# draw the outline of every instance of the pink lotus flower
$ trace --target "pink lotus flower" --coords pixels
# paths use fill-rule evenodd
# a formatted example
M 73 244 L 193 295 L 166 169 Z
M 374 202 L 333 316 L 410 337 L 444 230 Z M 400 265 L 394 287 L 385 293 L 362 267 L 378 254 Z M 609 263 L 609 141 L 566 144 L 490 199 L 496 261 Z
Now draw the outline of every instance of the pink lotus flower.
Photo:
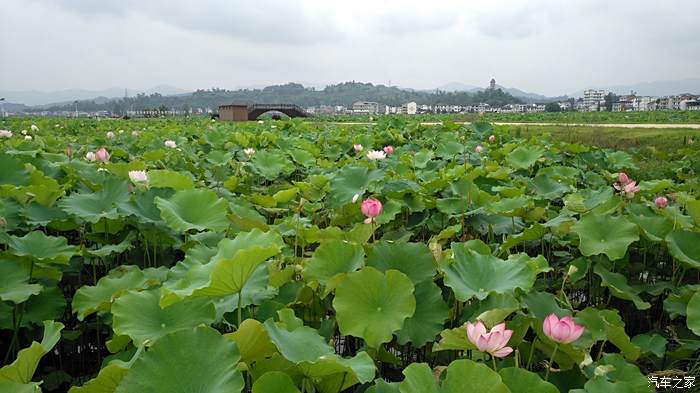
M 618 180 L 620 184 L 624 186 L 631 182 L 631 180 L 626 173 L 622 172 L 621 171 L 618 175 Z
M 386 154 L 384 151 L 376 150 L 370 150 L 367 154 L 367 158 L 371 160 L 382 160 L 386 158 Z
M 175 141 L 171 140 L 166 140 L 163 145 L 169 148 L 177 148 L 177 145 Z
M 96 159 L 104 163 L 105 162 L 109 161 L 110 157 L 110 155 L 107 150 L 103 147 L 102 146 L 95 154 Z
M 483 151 L 483 147 L 481 145 L 477 145 L 474 150 L 477 153 L 482 153 Z
M 668 200 L 666 197 L 660 196 L 656 198 L 655 199 L 655 205 L 659 208 L 666 208 L 668 204 Z
M 630 182 L 624 186 L 623 191 L 625 195 L 626 198 L 630 199 L 634 198 L 635 194 L 636 193 L 640 191 L 640 190 L 639 186 L 637 186 L 635 181 Z
M 372 198 L 368 198 L 363 201 L 361 207 L 361 213 L 367 217 L 364 221 L 365 224 L 369 224 L 376 221 L 376 217 L 380 215 L 383 211 L 383 207 L 382 203 L 378 200 Z
M 571 316 L 566 316 L 560 319 L 552 312 L 543 322 L 543 330 L 545 335 L 553 341 L 560 344 L 568 344 L 577 340 L 584 332 L 584 327 L 576 324 Z
M 106 133 L 106 138 L 109 139 L 114 139 L 115 136 L 114 132 L 110 131 Z
M 475 345 L 479 351 L 488 353 L 495 357 L 504 357 L 510 354 L 514 350 L 510 347 L 506 346 L 512 335 L 513 331 L 505 328 L 505 322 L 494 326 L 488 333 L 483 322 L 478 321 L 474 324 L 467 322 L 465 325 L 469 341 Z
M 354 144 L 353 147 L 356 153 L 357 152 L 361 152 L 363 149 L 363 145 L 361 144 Z
M 494 135 L 490 135 L 488 139 L 488 140 L 490 143 L 494 143 L 496 140 L 496 136 Z
M 149 180 L 148 179 L 146 171 L 142 171 L 135 170 L 127 172 L 130 179 L 131 180 L 135 183 L 145 183 Z
M 394 151 L 394 147 L 390 145 L 388 145 L 384 147 L 383 150 L 387 155 L 390 154 L 392 154 Z
M 87 154 L 86 152 L 85 158 L 87 161 L 92 162 L 96 161 L 96 156 L 94 152 L 88 152 Z

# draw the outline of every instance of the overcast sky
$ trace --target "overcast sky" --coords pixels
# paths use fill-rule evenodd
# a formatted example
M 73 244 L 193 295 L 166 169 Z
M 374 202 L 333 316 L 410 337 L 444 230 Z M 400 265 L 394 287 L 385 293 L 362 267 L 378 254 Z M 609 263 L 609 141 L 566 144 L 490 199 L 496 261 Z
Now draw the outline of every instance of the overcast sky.
M 330 83 L 352 80 L 419 88 L 433 88 L 452 81 L 485 87 L 492 76 L 502 85 L 549 95 L 569 93 L 585 87 L 614 85 L 658 80 L 700 77 L 700 1 L 520 0 L 459 1 L 455 0 L 362 0 L 340 1 L 316 0 L 0 0 L 0 90 L 54 90 L 72 88 L 97 89 L 120 87 L 144 89 L 164 84 L 186 89 L 218 87 L 224 88 L 297 82 Z

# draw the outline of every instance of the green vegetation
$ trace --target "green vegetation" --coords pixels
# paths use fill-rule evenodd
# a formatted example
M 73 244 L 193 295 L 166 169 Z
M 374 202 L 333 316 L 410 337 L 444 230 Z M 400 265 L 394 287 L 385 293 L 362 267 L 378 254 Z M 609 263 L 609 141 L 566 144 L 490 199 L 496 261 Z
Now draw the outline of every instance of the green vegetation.
M 679 143 L 688 130 L 659 130 L 653 169 L 646 167 L 652 147 L 645 136 L 658 130 L 624 130 L 639 140 L 618 150 L 582 144 L 591 129 L 542 129 L 447 123 L 433 126 L 387 117 L 370 126 L 296 121 L 228 123 L 199 118 L 131 120 L 45 119 L 0 119 L 0 145 L 0 392 L 142 393 L 321 392 L 486 392 L 541 393 L 652 392 L 647 375 L 683 377 L 700 376 L 700 144 Z M 589 141 L 602 145 L 620 135 L 613 133 Z
M 163 96 L 159 94 L 143 95 L 114 100 L 104 103 L 96 103 L 92 101 L 81 101 L 78 105 L 81 111 L 97 111 L 104 110 L 122 114 L 127 110 L 136 110 L 166 108 L 180 109 L 201 108 L 218 108 L 219 105 L 233 102 L 254 103 L 289 103 L 303 106 L 342 105 L 350 108 L 355 101 L 372 101 L 393 106 L 399 106 L 408 102 L 414 101 L 420 104 L 475 105 L 483 102 L 496 106 L 523 102 L 500 89 L 480 91 L 476 93 L 408 90 L 369 83 L 349 82 L 328 86 L 320 91 L 294 83 L 276 86 L 269 86 L 262 89 L 249 89 L 232 91 L 223 89 L 198 90 L 191 94 L 172 96 Z M 48 110 L 74 111 L 75 107 L 73 103 L 65 104 L 48 108 Z

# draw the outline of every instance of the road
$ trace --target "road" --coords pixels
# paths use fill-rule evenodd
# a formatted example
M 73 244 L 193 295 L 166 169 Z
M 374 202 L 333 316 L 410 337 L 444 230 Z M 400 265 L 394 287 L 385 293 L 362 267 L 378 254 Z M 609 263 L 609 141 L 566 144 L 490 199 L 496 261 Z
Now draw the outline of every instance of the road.
M 619 124 L 611 123 L 557 123 L 535 122 L 492 122 L 492 124 L 499 125 L 530 126 L 557 126 L 586 127 L 621 128 L 636 128 L 659 129 L 681 128 L 686 129 L 700 129 L 700 124 L 665 124 L 643 123 L 623 123 Z M 337 122 L 333 124 L 344 125 L 365 125 L 376 124 L 376 122 Z M 439 125 L 443 122 L 422 122 L 421 125 Z M 461 124 L 471 124 L 468 122 L 464 122 Z

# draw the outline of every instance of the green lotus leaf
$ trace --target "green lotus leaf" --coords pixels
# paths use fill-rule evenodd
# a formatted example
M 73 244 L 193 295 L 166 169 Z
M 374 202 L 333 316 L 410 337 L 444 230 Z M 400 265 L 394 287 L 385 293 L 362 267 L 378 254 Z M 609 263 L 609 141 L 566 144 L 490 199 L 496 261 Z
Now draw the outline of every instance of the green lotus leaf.
M 505 261 L 490 255 L 483 255 L 471 250 L 464 252 L 454 249 L 454 262 L 442 267 L 445 285 L 452 288 L 458 301 L 466 301 L 474 297 L 480 300 L 484 299 L 491 293 L 510 293 L 518 288 L 528 291 L 532 288 L 537 274 L 525 263 L 514 261 Z
M 113 393 L 129 370 L 128 364 L 124 362 L 115 360 L 111 362 L 100 370 L 97 376 L 87 382 L 83 386 L 77 387 L 75 386 L 70 389 L 68 393 Z
M 275 232 L 263 232 L 258 229 L 253 229 L 252 231 L 239 233 L 235 239 L 222 239 L 218 246 L 218 251 L 209 264 L 211 265 L 210 282 L 208 286 L 197 291 L 196 296 L 225 296 L 240 292 L 258 267 L 269 258 L 279 253 L 284 245 L 281 236 Z
M 414 314 L 416 306 L 416 301 L 413 293 L 415 287 L 406 275 L 396 270 L 388 270 L 384 274 L 371 267 L 366 267 L 359 271 L 348 274 L 347 278 L 338 285 L 333 303 L 339 328 L 342 334 L 355 336 L 363 338 L 371 348 L 379 348 L 380 344 L 391 341 L 393 332 L 401 329 L 405 320 Z
M 428 246 L 422 243 L 395 242 L 381 241 L 375 243 L 368 256 L 367 265 L 373 267 L 382 272 L 392 269 L 400 271 L 410 278 L 414 284 L 433 279 L 436 273 L 437 265 L 433 256 Z
M 241 297 L 240 306 L 244 308 L 250 305 L 260 305 L 266 300 L 273 298 L 277 295 L 278 289 L 269 285 L 270 281 L 270 273 L 267 264 L 261 264 L 256 269 L 244 285 L 240 293 L 219 297 L 212 299 L 216 308 L 216 321 L 221 321 L 225 313 L 230 312 L 238 307 L 239 303 L 239 294 Z M 161 306 L 168 302 L 161 301 Z
M 26 384 L 30 383 L 41 359 L 44 355 L 50 352 L 60 339 L 61 335 L 61 330 L 65 327 L 62 323 L 51 321 L 44 321 L 44 335 L 41 343 L 33 341 L 30 346 L 19 351 L 17 358 L 13 363 L 0 368 L 0 383 L 9 383 Z
M 700 290 L 693 295 L 688 303 L 686 312 L 687 318 L 686 320 L 688 328 L 692 331 L 697 335 L 700 336 Z
M 611 392 L 615 393 L 619 392 L 632 393 L 652 393 L 657 390 L 649 384 L 649 379 L 640 371 L 638 367 L 630 363 L 626 362 L 624 358 L 618 354 L 609 354 L 605 353 L 599 362 L 597 362 L 597 370 L 608 370 L 604 375 L 596 375 L 584 385 L 585 392 L 590 393 L 606 393 Z
M 98 311 L 105 311 L 110 309 L 113 302 L 126 291 L 133 289 L 144 289 L 152 285 L 160 283 L 153 276 L 154 269 L 147 269 L 149 274 L 146 274 L 136 266 L 128 265 L 122 265 L 110 271 L 107 276 L 101 278 L 95 286 L 83 286 L 78 289 L 75 294 L 72 301 L 72 308 L 73 312 L 77 313 L 78 319 L 82 321 L 87 316 Z
M 351 203 L 354 195 L 358 194 L 363 195 L 370 183 L 385 176 L 381 170 L 371 170 L 361 167 L 346 166 L 336 172 L 335 176 L 330 182 L 330 191 L 326 198 L 326 203 L 329 208 L 338 208 L 347 204 Z
M 20 326 L 29 326 L 32 324 L 41 325 L 44 320 L 58 320 L 63 318 L 67 303 L 63 292 L 59 287 L 55 286 L 44 287 L 40 293 L 29 298 L 24 304 L 24 312 Z
M 10 236 L 8 241 L 8 245 L 12 254 L 19 256 L 28 256 L 36 260 L 50 263 L 67 264 L 76 251 L 74 246 L 68 246 L 66 238 L 49 236 L 40 231 L 33 231 L 22 237 Z
M 639 347 L 643 353 L 653 353 L 656 357 L 661 358 L 664 356 L 668 342 L 666 338 L 657 333 L 653 333 L 649 334 L 640 334 L 632 338 L 631 343 Z
M 120 217 L 117 205 L 129 201 L 129 192 L 126 182 L 116 179 L 109 179 L 103 184 L 103 188 L 99 191 L 94 193 L 75 193 L 63 198 L 58 202 L 58 206 L 67 213 L 79 219 L 87 221 L 91 223 L 96 223 L 103 218 L 110 219 L 116 219 Z
M 193 229 L 199 231 L 210 230 L 216 232 L 223 231 L 227 229 L 230 223 L 226 216 L 228 208 L 227 202 L 216 195 L 213 191 L 206 189 L 193 189 L 179 191 L 167 200 L 159 197 L 154 198 L 155 203 L 161 212 L 161 216 L 170 227 L 177 231 L 182 233 Z
M 522 145 L 510 152 L 506 158 L 508 164 L 517 169 L 526 169 L 530 167 L 543 155 L 544 151 L 542 148 L 532 145 Z
M 441 393 L 443 390 L 437 385 L 431 369 L 426 363 L 412 363 L 405 368 L 402 372 L 405 376 L 404 380 L 400 383 L 400 393 Z
M 548 228 L 540 224 L 536 223 L 531 226 L 527 228 L 522 232 L 520 234 L 508 236 L 506 240 L 501 244 L 500 249 L 502 251 L 506 251 L 524 242 L 537 240 L 541 241 L 548 232 Z
M 40 284 L 29 284 L 29 271 L 24 268 L 19 264 L 11 260 L 0 260 L 0 277 L 3 277 L 0 281 L 0 300 L 6 301 L 10 301 L 17 304 L 24 302 L 32 296 L 40 293 L 42 288 Z
M 663 241 L 668 234 L 673 230 L 673 224 L 669 219 L 662 216 L 655 215 L 651 216 L 637 215 L 631 215 L 630 220 L 638 225 L 642 230 L 642 232 L 649 240 L 657 242 Z
M 133 393 L 156 392 L 181 393 L 203 392 L 212 393 L 238 393 L 244 388 L 243 377 L 236 367 L 240 357 L 236 344 L 225 338 L 214 329 L 207 327 L 199 327 L 194 329 L 185 329 L 165 335 L 157 341 L 133 363 L 132 367 L 116 389 L 115 393 Z
M 118 210 L 123 214 L 133 216 L 141 223 L 160 224 L 163 222 L 161 218 L 160 211 L 157 207 L 154 201 L 156 197 L 170 198 L 172 190 L 158 189 L 149 189 L 148 191 L 135 193 L 132 199 L 118 204 Z
M 22 384 L 11 382 L 0 382 L 0 390 L 4 393 L 41 393 L 42 391 L 39 383 L 34 383 Z
M 578 323 L 584 325 L 586 329 L 583 336 L 579 340 L 585 345 L 585 341 L 592 342 L 606 340 L 616 346 L 628 360 L 633 361 L 639 358 L 641 351 L 639 347 L 632 343 L 624 328 L 625 325 L 616 310 L 600 310 L 593 308 L 588 308 L 576 314 L 576 319 Z
M 324 356 L 334 355 L 335 351 L 315 329 L 307 326 L 302 326 L 290 331 L 284 328 L 280 328 L 272 319 L 268 319 L 263 325 L 270 339 L 285 358 L 293 363 L 310 362 L 314 362 Z
M 374 361 L 366 352 L 362 351 L 351 358 L 343 358 L 337 355 L 322 356 L 315 362 L 303 362 L 298 365 L 299 369 L 304 376 L 314 381 L 314 385 L 321 393 L 334 393 L 339 391 L 343 391 L 358 383 L 366 383 L 372 381 L 376 373 Z
M 4 168 L 0 173 L 0 184 L 5 184 L 19 186 L 27 185 L 29 182 L 29 173 L 25 167 L 23 162 L 16 158 L 3 152 L 0 152 L 0 168 Z
M 237 343 L 241 356 L 241 362 L 249 364 L 261 359 L 271 356 L 276 352 L 276 348 L 270 339 L 269 336 L 262 323 L 253 319 L 247 319 L 242 322 L 240 328 L 235 332 L 223 335 Z
M 559 393 L 559 390 L 552 384 L 541 379 L 539 375 L 521 368 L 508 367 L 501 369 L 498 373 L 501 377 L 505 385 L 509 388 L 512 393 Z
M 284 153 L 280 151 L 273 151 L 275 152 L 263 150 L 256 152 L 251 161 L 255 170 L 264 177 L 269 180 L 274 180 L 283 173 L 289 173 L 293 171 L 294 167 L 293 163 L 289 159 L 285 157 Z
M 446 350 L 456 350 L 460 351 L 472 349 L 477 349 L 468 339 L 466 329 L 462 326 L 451 329 L 445 329 L 440 334 L 441 340 L 432 347 L 434 352 Z
M 700 233 L 680 230 L 676 230 L 669 232 L 665 239 L 669 251 L 673 257 L 692 268 L 700 269 Z
M 115 335 L 126 335 L 132 338 L 137 347 L 146 341 L 155 342 L 162 336 L 180 330 L 214 322 L 216 314 L 214 306 L 209 299 L 196 298 L 184 300 L 162 309 L 159 304 L 160 294 L 159 290 L 148 290 L 144 291 L 129 291 L 115 300 L 111 310 L 113 317 L 113 330 Z
M 359 269 L 364 265 L 364 248 L 358 244 L 339 240 L 330 240 L 321 244 L 314 252 L 312 258 L 305 262 L 303 273 L 304 278 L 308 281 L 316 280 L 323 285 L 327 285 L 329 281 L 338 274 L 345 273 L 349 273 Z
M 624 217 L 615 217 L 608 215 L 589 213 L 582 216 L 580 220 L 570 228 L 571 230 L 579 235 L 580 240 L 579 249 L 584 256 L 604 254 L 611 260 L 615 260 L 623 258 L 626 253 L 628 246 L 639 239 L 639 230 L 637 226 Z
M 148 178 L 148 183 L 149 187 L 164 188 L 171 188 L 178 191 L 190 189 L 194 188 L 194 184 L 190 175 L 170 170 L 151 170 L 147 172 Z
M 448 316 L 448 307 L 442 297 L 442 291 L 433 281 L 425 281 L 415 285 L 415 289 L 416 307 L 415 312 L 412 316 L 405 320 L 403 327 L 396 334 L 399 344 L 404 345 L 409 342 L 415 347 L 420 347 L 426 343 L 433 341 L 438 334 L 443 330 L 444 322 Z
M 24 212 L 27 224 L 45 226 L 55 221 L 66 221 L 70 217 L 62 210 L 56 206 L 47 206 L 36 203 L 31 203 L 25 207 Z
M 103 258 L 112 254 L 120 254 L 126 251 L 132 247 L 132 242 L 136 237 L 134 233 L 130 232 L 120 243 L 116 244 L 108 244 L 101 247 L 97 249 L 83 249 L 83 255 L 91 257 L 96 257 Z
M 571 315 L 571 311 L 561 308 L 559 305 L 558 299 L 551 293 L 538 291 L 531 291 L 521 296 L 521 300 L 524 306 L 528 309 L 529 313 L 539 319 L 544 320 L 549 314 L 554 313 L 560 318 L 567 315 Z
M 400 384 L 397 382 L 388 383 L 381 379 L 376 379 L 374 385 L 370 386 L 366 391 L 368 393 L 400 393 L 400 387 L 399 389 Z
M 255 381 L 252 388 L 252 393 L 268 393 L 272 392 L 279 393 L 298 393 L 300 392 L 294 382 L 288 374 L 278 371 L 271 371 L 264 374 Z
M 567 192 L 571 190 L 571 186 L 561 180 L 555 180 L 548 176 L 538 175 L 530 180 L 529 187 L 539 196 L 545 199 L 552 200 L 560 198 Z
M 630 286 L 627 281 L 624 275 L 618 273 L 610 272 L 599 264 L 594 267 L 593 272 L 601 278 L 601 285 L 609 288 L 613 296 L 622 299 L 632 301 L 637 309 L 642 310 L 650 309 L 651 304 L 642 300 L 639 296 L 640 291 Z
M 484 393 L 510 393 L 509 389 L 503 382 L 500 375 L 484 364 L 465 359 L 453 361 L 446 369 L 447 375 L 439 388 L 430 368 L 426 363 L 414 363 L 402 370 L 405 377 L 404 381 L 400 384 L 400 393 L 464 393 L 466 388 L 470 391 Z

